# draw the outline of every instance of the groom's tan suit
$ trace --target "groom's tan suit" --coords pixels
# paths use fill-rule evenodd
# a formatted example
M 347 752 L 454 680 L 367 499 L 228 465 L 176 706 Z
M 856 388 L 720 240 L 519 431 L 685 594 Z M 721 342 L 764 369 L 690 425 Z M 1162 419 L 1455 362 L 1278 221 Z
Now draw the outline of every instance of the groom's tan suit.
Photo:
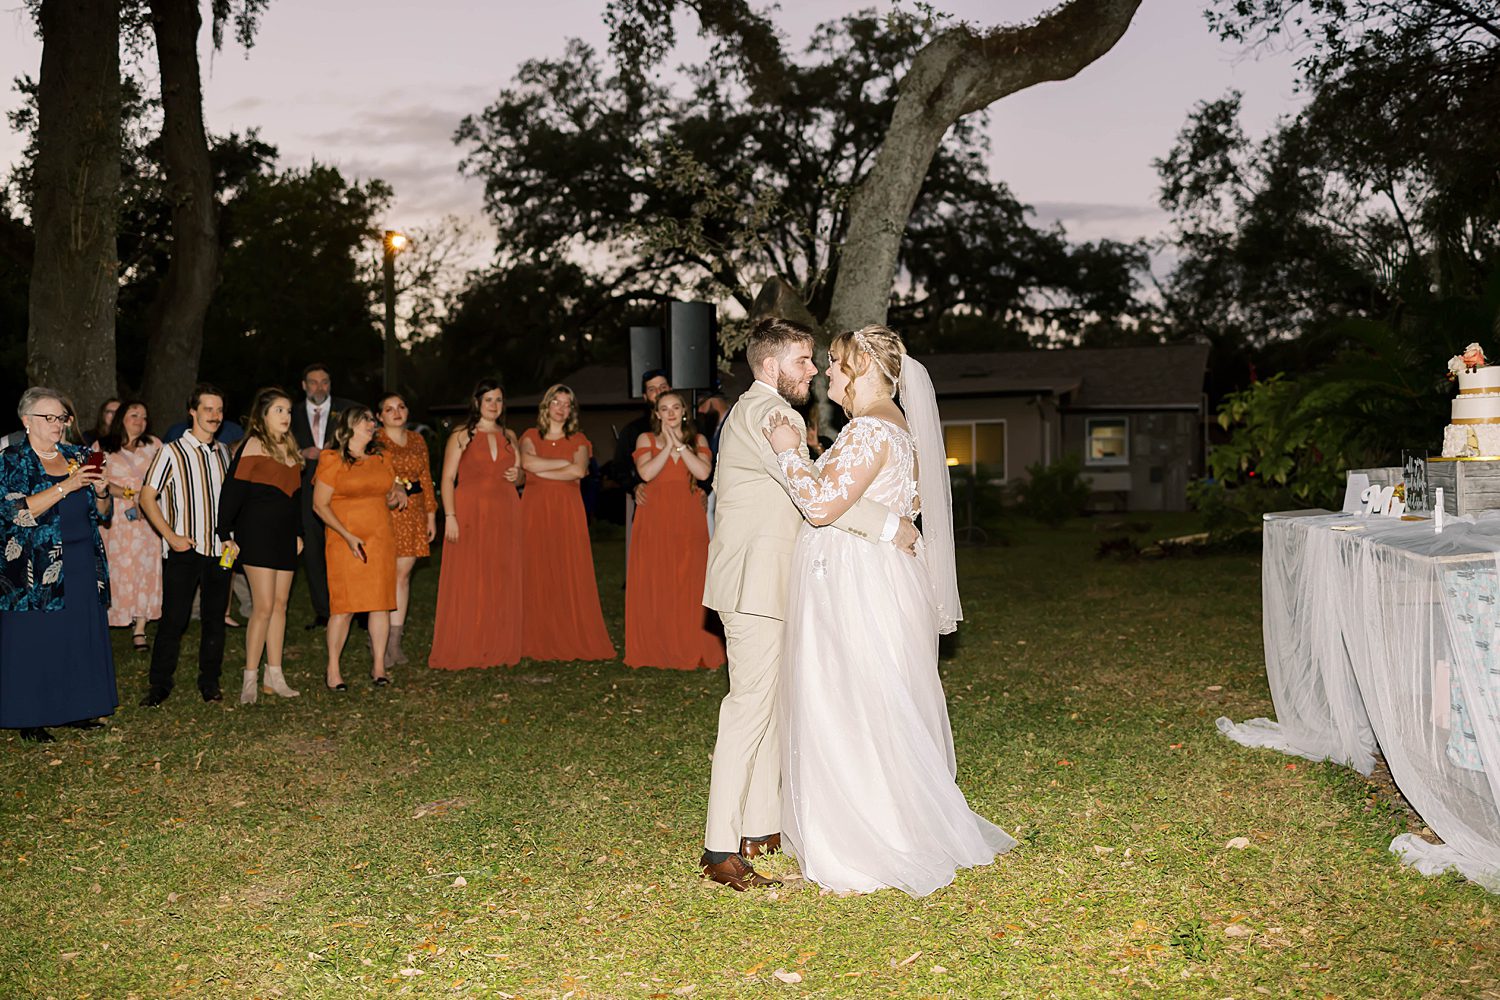
M 719 613 L 726 633 L 730 689 L 721 706 L 718 736 L 714 752 L 704 847 L 711 851 L 735 853 L 742 837 L 761 837 L 781 830 L 780 778 L 781 752 L 775 706 L 793 549 L 803 518 L 782 484 L 775 455 L 763 432 L 774 412 L 784 414 L 805 437 L 805 423 L 771 385 L 756 380 L 725 417 L 714 481 L 716 504 L 715 530 L 710 544 L 703 604 Z M 875 543 L 893 537 L 898 521 L 883 505 L 861 498 L 834 526 Z

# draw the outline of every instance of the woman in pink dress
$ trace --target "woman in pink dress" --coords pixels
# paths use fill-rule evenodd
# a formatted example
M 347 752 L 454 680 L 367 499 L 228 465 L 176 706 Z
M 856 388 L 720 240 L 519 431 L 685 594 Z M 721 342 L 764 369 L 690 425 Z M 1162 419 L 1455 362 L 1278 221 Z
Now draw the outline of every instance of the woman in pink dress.
M 138 652 L 150 649 L 145 635 L 147 621 L 161 617 L 162 583 L 161 541 L 137 507 L 137 496 L 147 469 L 162 443 L 149 433 L 148 407 L 137 399 L 121 404 L 109 429 L 94 445 L 105 453 L 105 471 L 109 492 L 114 498 L 114 512 L 110 527 L 102 530 L 112 583 L 112 601 L 107 615 L 110 627 L 133 626 L 133 646 Z

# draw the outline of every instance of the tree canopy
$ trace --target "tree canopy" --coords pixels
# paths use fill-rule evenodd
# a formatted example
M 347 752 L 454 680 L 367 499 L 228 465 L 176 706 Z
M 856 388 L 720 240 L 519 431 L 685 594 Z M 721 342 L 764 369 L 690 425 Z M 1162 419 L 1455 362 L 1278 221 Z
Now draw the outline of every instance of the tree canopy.
M 613 62 L 579 41 L 570 41 L 560 58 L 529 61 L 489 107 L 465 119 L 457 133 L 466 172 L 484 181 L 487 212 L 497 227 L 501 263 L 524 259 L 544 268 L 561 259 L 582 267 L 613 300 L 647 306 L 675 292 L 733 299 L 750 313 L 757 287 L 773 275 L 791 281 L 816 316 L 828 316 L 849 230 L 851 194 L 868 174 L 887 132 L 904 75 L 935 29 L 932 21 L 860 13 L 820 25 L 797 60 L 778 60 L 774 85 L 746 70 L 743 50 L 718 45 L 702 63 L 681 67 L 678 90 L 643 79 L 624 55 Z M 892 318 L 919 339 L 938 341 L 954 324 L 1014 343 L 1044 333 L 1072 339 L 1133 325 L 1134 292 L 1145 265 L 1144 248 L 1113 243 L 1071 244 L 1059 228 L 1039 229 L 1004 184 L 989 179 L 982 117 L 960 119 L 934 157 L 902 242 L 900 279 L 891 300 Z

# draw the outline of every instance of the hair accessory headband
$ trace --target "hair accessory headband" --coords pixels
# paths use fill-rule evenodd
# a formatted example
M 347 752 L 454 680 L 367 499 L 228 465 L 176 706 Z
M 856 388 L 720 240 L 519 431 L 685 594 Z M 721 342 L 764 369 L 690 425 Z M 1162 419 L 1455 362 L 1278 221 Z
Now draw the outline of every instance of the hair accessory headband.
M 890 372 L 880 358 L 872 348 L 862 331 L 853 331 L 852 338 L 858 347 L 867 354 L 883 374 L 894 386 L 899 380 L 899 376 Z

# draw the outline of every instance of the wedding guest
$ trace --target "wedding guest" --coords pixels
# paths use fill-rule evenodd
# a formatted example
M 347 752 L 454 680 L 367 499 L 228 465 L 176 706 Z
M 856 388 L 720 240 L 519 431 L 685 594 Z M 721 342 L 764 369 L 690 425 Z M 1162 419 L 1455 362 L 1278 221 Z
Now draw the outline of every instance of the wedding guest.
M 301 383 L 305 398 L 293 411 L 293 433 L 304 460 L 302 476 L 302 513 L 306 543 L 303 552 L 305 575 L 314 618 L 307 628 L 312 629 L 326 625 L 329 617 L 329 590 L 324 546 L 316 542 L 324 535 L 324 525 L 313 509 L 314 481 L 319 460 L 324 449 L 332 446 L 334 421 L 341 412 L 354 404 L 331 395 L 331 376 L 325 364 L 313 362 L 304 369 Z
M 665 370 L 653 369 L 642 373 L 641 388 L 645 410 L 636 418 L 622 428 L 617 438 L 614 457 L 610 464 L 610 474 L 627 492 L 628 499 L 633 503 L 639 499 L 641 481 L 636 470 L 634 455 L 637 439 L 643 434 L 652 433 L 655 401 L 661 393 L 671 390 L 670 381 Z M 627 524 L 631 523 L 627 511 Z
M 108 616 L 110 627 L 132 626 L 132 643 L 135 650 L 143 653 L 150 648 L 146 637 L 146 622 L 160 619 L 162 606 L 162 564 L 160 540 L 142 514 L 138 502 L 146 471 L 162 445 L 149 431 L 149 412 L 144 402 L 132 399 L 120 405 L 116 418 L 95 446 L 105 454 L 104 470 L 115 508 L 109 526 L 102 531 L 112 575 L 112 598 Z
M 158 707 L 168 698 L 173 686 L 182 637 L 189 624 L 194 597 L 201 591 L 201 609 L 198 687 L 204 702 L 222 701 L 220 683 L 225 637 L 225 617 L 230 591 L 230 573 L 221 563 L 223 547 L 216 530 L 220 495 L 230 459 L 226 448 L 214 438 L 224 417 L 224 398 L 221 390 L 202 382 L 192 392 L 187 403 L 192 422 L 188 432 L 162 446 L 147 469 L 139 498 L 140 510 L 162 539 L 163 565 L 162 611 L 152 652 L 148 693 L 140 703 L 142 707 Z
M 47 727 L 62 725 L 97 729 L 97 717 L 112 715 L 118 703 L 106 612 L 110 599 L 109 571 L 98 523 L 109 516 L 111 505 L 102 468 L 89 462 L 88 451 L 63 441 L 70 415 L 60 392 L 34 386 L 23 393 L 17 408 L 27 439 L 0 456 L 0 600 L 0 728 L 18 729 L 23 740 L 51 742 Z
M 406 494 L 396 483 L 396 474 L 375 438 L 376 422 L 369 408 L 354 403 L 338 412 L 330 448 L 321 454 L 315 479 L 313 507 L 324 524 L 329 605 L 326 681 L 329 690 L 348 690 L 341 673 L 340 659 L 354 614 L 367 611 L 373 663 L 371 678 L 376 687 L 390 684 L 385 668 L 390 613 L 396 606 L 396 544 L 390 507 L 406 505 Z
M 114 396 L 102 402 L 95 424 L 91 429 L 84 434 L 83 441 L 84 445 L 92 445 L 109 433 L 122 401 Z
M 226 607 L 224 621 L 227 628 L 238 629 L 244 626 L 235 617 L 230 609 L 237 600 L 240 612 L 248 618 L 252 612 L 252 598 L 248 581 L 238 569 L 232 569 L 230 575 L 231 598 Z M 221 421 L 214 435 L 215 442 L 224 446 L 227 453 L 232 455 L 237 445 L 245 438 L 244 428 L 226 415 Z M 179 421 L 169 426 L 161 439 L 168 442 L 175 441 L 191 429 L 192 421 L 188 419 Z M 189 620 L 199 620 L 201 616 L 201 595 L 194 598 Z
M 693 495 L 693 483 L 711 477 L 711 452 L 707 439 L 697 432 L 682 394 L 668 389 L 657 396 L 653 416 L 653 432 L 639 435 L 633 460 L 647 496 L 636 515 L 635 536 L 628 556 L 625 625 L 625 665 L 680 669 L 717 668 L 725 664 L 725 647 L 719 638 L 705 627 L 706 613 L 702 605 L 709 540 L 708 529 L 699 500 Z
M 459 669 L 517 664 L 521 656 L 522 520 L 517 485 L 522 481 L 521 458 L 515 435 L 504 426 L 504 389 L 496 379 L 482 379 L 472 391 L 467 422 L 448 437 L 441 476 L 445 524 L 435 624 L 429 666 L 436 669 Z
M 522 498 L 522 656 L 544 660 L 605 660 L 615 656 L 602 616 L 585 514 L 578 483 L 587 474 L 592 445 L 579 429 L 575 394 L 566 385 L 551 385 L 540 401 L 537 427 L 527 429 L 520 439 L 522 466 L 528 478 Z
M 294 405 L 289 395 L 278 387 L 262 388 L 254 398 L 247 421 L 247 434 L 231 463 L 220 494 L 218 536 L 231 549 L 237 566 L 243 570 L 252 592 L 252 608 L 246 631 L 245 654 L 240 703 L 255 703 L 260 692 L 288 698 L 300 695 L 284 681 L 283 658 L 288 599 L 299 556 L 304 546 L 300 490 L 303 459 L 290 432 Z M 266 662 L 263 684 L 258 676 L 262 653 Z
M 436 531 L 436 499 L 427 444 L 420 434 L 408 429 L 409 410 L 403 396 L 388 392 L 377 404 L 377 414 L 381 425 L 378 435 L 381 446 L 408 498 L 406 507 L 393 513 L 397 560 L 396 605 L 391 615 L 386 657 L 387 665 L 402 665 L 408 661 L 401 644 L 409 604 L 411 578 L 417 560 L 428 556 Z

